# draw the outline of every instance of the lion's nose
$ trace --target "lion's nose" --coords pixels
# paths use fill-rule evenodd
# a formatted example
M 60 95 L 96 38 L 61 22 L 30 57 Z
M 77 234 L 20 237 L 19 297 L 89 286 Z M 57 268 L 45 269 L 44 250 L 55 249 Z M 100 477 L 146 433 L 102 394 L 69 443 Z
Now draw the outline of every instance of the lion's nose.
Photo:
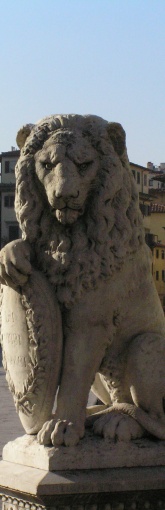
M 61 198 L 66 201 L 67 201 L 71 198 L 73 199 L 77 199 L 79 195 L 79 190 L 75 191 L 66 189 L 67 190 L 60 188 L 62 189 L 56 189 L 56 193 L 55 191 L 56 198 L 61 199 Z
M 56 179 L 55 192 L 56 198 L 66 200 L 64 201 L 71 199 L 77 199 L 79 195 L 79 184 L 77 176 L 77 170 L 74 163 L 67 159 L 66 158 L 66 162 L 61 163 L 57 166 L 56 171 Z

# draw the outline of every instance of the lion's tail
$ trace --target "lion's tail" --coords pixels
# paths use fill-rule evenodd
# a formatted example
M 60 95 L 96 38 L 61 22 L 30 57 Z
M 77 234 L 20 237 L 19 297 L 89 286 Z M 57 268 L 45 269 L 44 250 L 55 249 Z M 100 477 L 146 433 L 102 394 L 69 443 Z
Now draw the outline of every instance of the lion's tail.
M 161 440 L 165 440 L 165 421 L 163 422 L 160 420 L 155 419 L 142 409 L 132 404 L 122 403 L 118 403 L 113 405 L 113 406 L 103 410 L 103 411 L 94 415 L 88 417 L 86 421 L 86 426 L 91 426 L 101 415 L 109 413 L 115 413 L 117 412 L 129 415 L 130 416 L 138 422 L 147 432 Z

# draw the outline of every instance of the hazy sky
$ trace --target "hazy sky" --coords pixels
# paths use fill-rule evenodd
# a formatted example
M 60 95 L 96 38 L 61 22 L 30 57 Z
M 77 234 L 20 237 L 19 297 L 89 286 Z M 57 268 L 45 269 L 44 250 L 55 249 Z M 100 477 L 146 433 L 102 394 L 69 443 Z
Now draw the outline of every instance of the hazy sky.
M 0 88 L 0 152 L 9 150 L 14 145 L 17 131 L 23 124 L 34 122 L 47 115 L 55 113 L 90 113 L 98 115 L 110 121 L 120 122 L 126 131 L 128 154 L 131 161 L 145 166 L 148 160 L 158 164 L 165 161 L 165 0 L 1 0 L 0 5 L 1 24 L 0 31 L 0 67 L 1 71 Z

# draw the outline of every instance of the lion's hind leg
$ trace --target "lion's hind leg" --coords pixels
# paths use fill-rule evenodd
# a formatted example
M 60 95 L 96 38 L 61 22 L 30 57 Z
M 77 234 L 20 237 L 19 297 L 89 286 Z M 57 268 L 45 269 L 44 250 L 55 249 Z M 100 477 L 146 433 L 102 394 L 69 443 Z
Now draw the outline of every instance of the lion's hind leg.
M 136 418 L 134 413 L 135 419 L 144 421 L 144 426 L 149 433 L 163 439 L 165 432 L 164 395 L 165 397 L 165 339 L 162 335 L 151 332 L 147 332 L 134 338 L 129 348 L 127 364 L 127 380 L 130 390 L 132 400 L 136 407 Z M 147 422 L 147 417 L 149 418 L 148 423 Z
M 121 404 L 114 406 L 112 406 L 101 412 L 88 418 L 87 419 L 87 426 L 93 426 L 94 434 L 98 435 L 114 440 L 124 441 L 128 441 L 142 437 L 144 434 L 144 429 L 133 417 L 128 415 L 124 413 L 124 408 L 127 404 Z
M 159 417 L 154 413 L 148 413 L 139 407 L 132 404 L 122 403 L 118 403 L 120 404 L 115 404 L 110 408 L 103 411 L 102 416 L 96 421 L 96 416 L 93 416 L 94 430 L 95 433 L 113 439 L 126 440 L 135 439 L 141 437 L 147 433 L 165 441 L 165 417 Z
M 94 426 L 94 432 L 113 439 L 125 440 L 138 438 L 147 433 L 161 439 L 165 440 L 165 420 L 164 407 L 165 381 L 165 340 L 162 335 L 148 332 L 138 336 L 133 339 L 129 347 L 125 369 L 125 378 L 129 391 L 128 398 L 118 401 L 114 401 L 112 407 L 103 411 L 102 416 L 96 421 L 97 416 L 89 417 L 88 422 L 93 420 Z
M 100 435 L 104 437 L 104 438 L 109 437 L 110 439 L 128 441 L 132 439 L 141 437 L 144 432 L 143 428 L 131 417 L 123 414 L 114 409 L 110 397 L 110 392 L 106 380 L 103 375 L 97 372 L 92 388 L 93 391 L 104 404 L 103 406 L 96 406 L 97 409 L 93 413 L 87 413 L 86 426 L 89 427 L 93 426 L 93 430 L 96 435 Z

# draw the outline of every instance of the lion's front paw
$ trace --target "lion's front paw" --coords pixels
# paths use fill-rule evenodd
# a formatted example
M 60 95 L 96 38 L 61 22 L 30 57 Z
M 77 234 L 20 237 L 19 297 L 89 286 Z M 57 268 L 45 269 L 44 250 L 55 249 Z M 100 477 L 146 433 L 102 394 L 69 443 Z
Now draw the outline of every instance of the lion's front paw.
M 85 432 L 79 432 L 78 427 L 74 424 L 65 420 L 58 420 L 52 419 L 51 421 L 47 421 L 39 432 L 37 438 L 39 443 L 45 445 L 49 445 L 60 446 L 58 445 L 73 446 L 78 444 L 80 438 L 82 438 Z
M 31 253 L 31 247 L 28 242 L 21 239 L 16 240 L 12 241 L 2 248 L 0 255 L 0 281 L 3 285 L 7 285 L 15 290 L 19 286 L 24 286 L 28 279 L 31 273 L 32 269 L 30 261 Z
M 105 438 L 109 438 L 115 440 L 124 441 L 128 441 L 132 439 L 136 439 L 142 437 L 144 433 L 144 429 L 131 417 L 123 414 L 117 413 L 108 413 L 98 418 L 94 424 L 93 429 L 95 434 L 103 436 Z

